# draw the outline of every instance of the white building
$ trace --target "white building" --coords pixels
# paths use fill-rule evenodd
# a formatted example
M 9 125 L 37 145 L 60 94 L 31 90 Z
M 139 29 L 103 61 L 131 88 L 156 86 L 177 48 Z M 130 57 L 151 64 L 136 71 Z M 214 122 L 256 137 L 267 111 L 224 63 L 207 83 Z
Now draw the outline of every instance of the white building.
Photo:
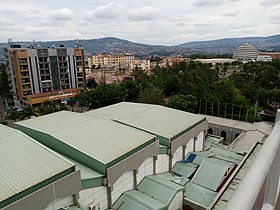
M 258 55 L 257 60 L 257 61 L 261 61 L 266 62 L 272 61 L 272 57 L 269 55 Z

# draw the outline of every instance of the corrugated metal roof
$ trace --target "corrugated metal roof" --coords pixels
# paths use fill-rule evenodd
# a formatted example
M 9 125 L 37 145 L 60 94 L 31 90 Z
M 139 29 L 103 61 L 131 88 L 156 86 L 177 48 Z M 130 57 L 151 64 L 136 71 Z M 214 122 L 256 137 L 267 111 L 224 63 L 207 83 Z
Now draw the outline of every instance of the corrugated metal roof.
M 65 144 L 69 145 L 78 151 L 85 154 L 102 163 L 106 164 L 126 154 L 132 150 L 137 148 L 151 140 L 155 140 L 155 136 L 149 134 L 127 126 L 114 122 L 110 120 L 98 117 L 90 117 L 77 113 L 65 111 L 54 113 L 40 117 L 15 123 L 16 128 L 21 126 L 29 128 L 49 134 Z
M 170 139 L 174 137 L 180 133 L 191 128 L 195 125 L 205 120 L 205 117 L 198 115 L 165 107 L 158 105 L 136 103 L 123 102 L 98 109 L 83 113 L 84 115 L 93 116 L 100 116 L 115 120 L 131 126 L 165 138 Z
M 113 206 L 113 209 L 118 210 L 165 210 L 167 206 L 162 203 L 141 192 L 136 190 L 131 190 L 133 191 L 124 192 L 122 196 L 117 200 Z
M 234 163 L 215 158 L 206 158 L 201 164 L 191 181 L 194 183 L 207 188 L 211 190 L 216 191 L 220 185 L 225 176 L 228 171 L 228 169 L 234 166 Z
M 233 162 L 237 164 L 239 164 L 241 162 L 245 155 L 236 153 L 236 152 L 230 150 L 224 149 L 218 146 L 212 145 L 208 151 L 209 151 L 214 154 L 215 154 L 215 156 L 225 160 L 227 160 L 231 162 Z
M 172 169 L 172 172 L 176 174 L 177 176 L 177 174 L 184 177 L 190 177 L 197 169 L 198 167 L 199 166 L 192 163 L 176 162 Z
M 189 157 L 191 156 L 195 157 L 193 158 L 195 159 L 191 158 L 192 161 L 190 162 L 197 165 L 201 165 L 201 164 L 205 158 L 212 157 L 214 157 L 214 154 L 208 151 L 202 151 L 200 152 L 189 152 L 186 157 L 186 161 L 189 161 Z
M 184 187 L 180 186 L 180 185 L 170 181 L 171 180 L 165 180 L 159 179 L 155 176 L 146 176 L 142 181 L 137 188 L 138 190 L 163 203 L 168 206 L 171 202 L 176 194 L 179 192 L 184 190 Z
M 193 202 L 202 206 L 206 208 L 209 206 L 217 194 L 217 192 L 215 192 L 203 187 L 191 182 L 189 182 L 184 186 L 186 186 L 185 188 L 184 199 L 189 200 L 187 201 Z
M 213 143 L 214 145 L 217 144 L 219 145 L 219 144 L 223 145 L 221 143 L 223 139 L 223 138 L 219 136 L 211 135 L 208 134 L 207 137 L 204 142 L 204 150 L 208 150 L 211 146 Z
M 105 177 L 104 175 L 88 167 L 77 161 L 63 155 L 61 155 L 65 158 L 76 165 L 76 170 L 80 170 L 81 179 L 82 183 L 82 188 L 85 189 L 102 186 L 104 185 L 103 180 Z
M 256 157 L 262 146 L 262 144 L 258 143 L 257 143 L 255 147 L 252 150 L 251 154 L 249 154 L 247 158 L 244 162 L 240 169 L 234 177 L 232 181 L 230 183 L 225 189 L 217 201 L 211 209 L 215 210 L 219 210 L 224 209 L 227 203 L 230 199 L 238 186 L 247 173 L 250 167 L 254 161 Z
M 61 173 L 72 168 L 74 169 L 74 164 L 60 156 L 56 153 L 19 131 L 2 125 L 0 125 L 0 164 L 1 168 L 0 173 L 0 203 L 5 200 L 27 189 Z

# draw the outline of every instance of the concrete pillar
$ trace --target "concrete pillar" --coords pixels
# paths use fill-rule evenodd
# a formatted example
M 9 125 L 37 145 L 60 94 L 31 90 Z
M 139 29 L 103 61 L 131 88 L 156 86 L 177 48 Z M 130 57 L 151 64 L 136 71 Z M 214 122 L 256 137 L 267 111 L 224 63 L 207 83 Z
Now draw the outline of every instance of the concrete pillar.
M 182 160 L 185 160 L 185 156 L 186 156 L 185 152 L 186 148 L 186 145 L 181 146 L 183 147 L 182 156 Z
M 196 145 L 197 137 L 194 137 L 193 140 L 193 151 L 194 153 L 196 149 Z
M 172 169 L 172 163 L 173 155 L 169 154 L 169 171 L 173 170 Z
M 134 170 L 133 171 L 133 189 L 135 190 L 137 187 L 137 178 L 138 170 L 136 169 Z
M 107 186 L 107 196 L 108 208 L 111 209 L 112 207 L 112 196 L 113 186 Z
M 156 173 L 156 163 L 158 158 L 156 157 L 158 156 L 153 156 L 153 175 L 157 174 Z

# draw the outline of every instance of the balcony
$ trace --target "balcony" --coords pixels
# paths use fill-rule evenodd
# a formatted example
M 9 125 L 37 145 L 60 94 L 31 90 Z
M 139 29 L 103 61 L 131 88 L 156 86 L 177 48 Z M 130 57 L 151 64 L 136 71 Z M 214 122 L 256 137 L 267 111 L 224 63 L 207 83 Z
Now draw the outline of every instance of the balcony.
M 278 198 L 280 187 L 279 176 L 280 178 L 280 164 L 279 166 L 280 158 L 280 110 L 278 110 L 276 117 L 275 126 L 257 155 L 253 163 L 235 191 L 233 195 L 229 200 L 224 210 L 237 210 L 235 209 L 246 210 L 255 209 L 268 210 L 279 209 L 279 205 L 280 203 Z

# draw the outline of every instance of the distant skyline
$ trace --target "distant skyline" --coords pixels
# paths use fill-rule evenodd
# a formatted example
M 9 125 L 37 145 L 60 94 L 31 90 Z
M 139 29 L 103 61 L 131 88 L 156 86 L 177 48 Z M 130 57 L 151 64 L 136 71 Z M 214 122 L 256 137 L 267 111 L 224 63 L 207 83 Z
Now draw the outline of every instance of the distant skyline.
M 177 0 L 173 1 L 167 0 L 120 0 L 116 1 L 98 0 L 81 0 L 77 1 L 71 0 L 50 0 L 46 1 L 32 0 L 0 0 L 0 42 L 6 42 L 10 37 L 15 41 L 44 41 L 78 39 L 91 39 L 107 37 L 115 37 L 141 43 L 167 45 L 175 45 L 191 41 L 199 41 L 225 38 L 265 36 L 280 34 L 280 0 L 274 0 Z

